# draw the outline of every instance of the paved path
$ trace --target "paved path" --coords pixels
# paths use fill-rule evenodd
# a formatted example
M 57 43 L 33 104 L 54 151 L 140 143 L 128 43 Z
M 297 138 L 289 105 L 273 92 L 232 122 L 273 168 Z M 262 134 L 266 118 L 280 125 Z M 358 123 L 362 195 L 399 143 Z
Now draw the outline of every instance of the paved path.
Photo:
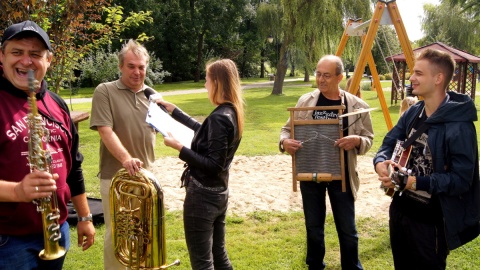
M 206 92 L 208 91 L 204 88 L 200 88 L 202 89 L 196 89 L 182 90 L 172 91 L 160 92 L 162 96 L 181 95 L 187 94 L 202 93 Z M 267 81 L 269 82 L 264 82 L 249 84 L 242 86 L 242 89 L 245 90 L 253 88 L 256 88 L 269 86 L 273 86 L 273 81 Z M 64 98 L 68 105 L 69 104 L 85 103 L 93 101 L 92 100 L 92 98 Z M 302 79 L 296 78 L 298 79 L 285 79 L 285 81 L 303 81 L 303 79 Z M 309 83 L 305 83 L 305 85 L 311 85 L 311 82 L 307 82 Z

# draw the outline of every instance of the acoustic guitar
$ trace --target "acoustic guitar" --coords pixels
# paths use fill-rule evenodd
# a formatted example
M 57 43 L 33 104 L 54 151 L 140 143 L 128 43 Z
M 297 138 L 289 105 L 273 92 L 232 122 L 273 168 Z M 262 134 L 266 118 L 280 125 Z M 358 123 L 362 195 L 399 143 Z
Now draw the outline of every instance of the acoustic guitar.
M 408 161 L 411 153 L 412 147 L 410 144 L 405 150 L 403 146 L 404 141 L 397 140 L 397 142 L 393 152 L 391 160 L 398 164 L 402 167 L 406 167 Z M 389 165 L 389 175 L 396 187 L 399 184 L 394 181 L 394 174 L 397 173 L 392 167 L 392 165 Z M 394 188 L 384 188 L 385 194 L 391 197 L 393 197 L 395 193 L 397 190 Z

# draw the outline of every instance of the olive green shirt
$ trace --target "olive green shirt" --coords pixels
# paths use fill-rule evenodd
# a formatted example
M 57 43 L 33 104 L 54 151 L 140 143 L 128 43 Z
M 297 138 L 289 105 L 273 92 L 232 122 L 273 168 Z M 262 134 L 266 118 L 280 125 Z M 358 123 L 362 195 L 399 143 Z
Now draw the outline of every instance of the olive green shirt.
M 146 118 L 148 110 L 149 102 L 144 93 L 144 88 L 136 93 L 131 91 L 119 80 L 111 82 L 103 83 L 97 86 L 93 95 L 90 128 L 95 131 L 100 126 L 107 126 L 111 127 L 123 145 L 132 157 L 140 159 L 144 163 L 143 168 L 148 169 L 155 160 L 154 151 L 156 136 L 155 130 L 146 122 Z M 99 177 L 102 179 L 111 179 L 117 171 L 123 168 L 121 163 L 111 154 L 102 141 L 100 143 L 100 170 Z

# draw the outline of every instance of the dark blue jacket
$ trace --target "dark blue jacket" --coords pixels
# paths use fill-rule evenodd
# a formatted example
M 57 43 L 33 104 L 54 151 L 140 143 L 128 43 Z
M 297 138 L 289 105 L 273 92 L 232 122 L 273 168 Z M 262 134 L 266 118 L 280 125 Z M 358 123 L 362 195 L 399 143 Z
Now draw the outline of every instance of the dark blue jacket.
M 428 130 L 428 145 L 432 154 L 433 172 L 430 176 L 417 177 L 417 190 L 423 190 L 435 195 L 439 198 L 446 231 L 446 237 L 449 249 L 452 250 L 474 239 L 479 235 L 480 227 L 480 187 L 478 153 L 476 130 L 473 122 L 477 120 L 477 113 L 474 102 L 469 96 L 448 91 L 447 96 L 441 105 L 425 122 L 431 125 Z M 424 102 L 420 101 L 407 110 L 392 130 L 388 132 L 378 152 L 374 158 L 374 164 L 390 159 L 397 139 L 405 141 L 414 121 L 424 107 Z

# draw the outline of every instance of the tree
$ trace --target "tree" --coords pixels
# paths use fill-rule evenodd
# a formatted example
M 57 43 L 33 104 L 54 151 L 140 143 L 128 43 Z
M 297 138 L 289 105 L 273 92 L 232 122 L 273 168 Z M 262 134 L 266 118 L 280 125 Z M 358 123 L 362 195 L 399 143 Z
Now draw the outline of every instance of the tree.
M 236 58 L 241 52 L 237 46 L 231 46 L 239 43 L 238 31 L 238 27 L 242 20 L 242 16 L 248 0 L 230 0 L 226 1 L 210 0 L 189 0 L 189 16 L 191 29 L 196 42 L 196 57 L 194 69 L 194 81 L 198 82 L 202 71 L 205 65 L 204 48 L 207 42 L 211 42 L 210 48 L 218 47 L 212 54 L 225 55 L 229 55 L 228 58 Z M 227 49 L 222 52 L 218 49 Z
M 473 21 L 474 14 L 463 10 L 460 6 L 451 6 L 443 2 L 441 5 L 435 6 L 431 4 L 424 4 L 424 11 L 425 15 L 422 20 L 422 28 L 425 34 L 425 36 L 417 43 L 422 46 L 438 41 L 448 45 L 468 52 L 474 54 L 478 54 L 480 51 L 480 43 L 478 27 L 477 23 Z
M 316 1 L 302 0 L 298 1 L 280 0 L 283 12 L 282 23 L 282 39 L 277 66 L 277 70 L 274 84 L 272 94 L 278 95 L 282 94 L 283 83 L 287 69 L 287 59 L 291 48 L 306 51 L 306 57 L 310 62 L 305 64 L 307 72 L 318 59 L 320 55 L 327 54 L 333 54 L 343 32 L 343 24 L 346 17 L 356 16 L 359 17 L 371 14 L 369 1 L 342 0 L 322 0 Z
M 282 19 L 283 13 L 280 4 L 278 0 L 275 0 L 267 2 L 262 2 L 258 4 L 256 15 L 256 21 L 258 26 L 257 37 L 261 45 L 261 69 L 264 68 L 264 62 L 269 60 L 271 66 L 275 67 L 278 59 L 277 55 L 279 55 L 278 50 L 280 44 L 280 40 L 282 40 L 282 33 L 281 29 L 282 25 Z M 273 58 L 271 57 L 273 54 Z
M 15 1 L 11 0 L 0 2 L 0 24 L 3 30 L 12 23 L 29 19 L 35 21 L 49 34 L 54 52 L 54 57 L 46 79 L 57 94 L 61 90 L 65 82 L 75 81 L 74 70 L 79 69 L 78 63 L 85 55 L 103 45 L 111 43 L 112 39 L 119 38 L 122 31 L 132 26 L 152 21 L 149 12 L 130 13 L 128 17 L 124 18 L 121 6 L 109 7 L 110 0 L 85 0 L 81 1 L 75 0 L 31 1 Z M 137 39 L 141 41 L 148 38 L 142 32 Z
M 377 70 L 379 74 L 381 74 L 389 72 L 393 72 L 393 70 L 389 70 L 388 65 L 386 62 L 385 58 L 389 56 L 397 54 L 402 53 L 402 49 L 395 30 L 393 26 L 389 25 L 383 25 L 379 27 L 376 37 L 374 45 L 372 49 L 372 53 Z
M 442 0 L 442 4 L 446 4 L 448 3 L 452 5 L 450 6 L 456 6 L 461 8 L 462 12 L 469 12 L 472 16 L 474 18 L 474 22 L 477 23 L 480 21 L 480 0 Z
M 229 58 L 235 61 L 243 73 L 250 69 L 248 61 L 252 58 L 250 49 L 256 46 L 249 36 L 257 32 L 254 25 L 248 26 L 246 22 L 252 19 L 247 10 L 249 0 L 228 0 L 224 1 L 210 0 L 164 0 L 160 1 L 146 0 L 140 3 L 129 0 L 113 0 L 114 3 L 125 5 L 125 10 L 134 11 L 143 8 L 154 11 L 153 15 L 155 26 L 144 30 L 149 35 L 154 36 L 153 40 L 149 41 L 146 46 L 150 51 L 154 51 L 163 61 L 164 67 L 173 74 L 168 79 L 173 81 L 190 80 L 199 81 L 204 71 L 205 63 L 211 58 Z M 249 27 L 249 32 L 241 33 L 241 27 Z

